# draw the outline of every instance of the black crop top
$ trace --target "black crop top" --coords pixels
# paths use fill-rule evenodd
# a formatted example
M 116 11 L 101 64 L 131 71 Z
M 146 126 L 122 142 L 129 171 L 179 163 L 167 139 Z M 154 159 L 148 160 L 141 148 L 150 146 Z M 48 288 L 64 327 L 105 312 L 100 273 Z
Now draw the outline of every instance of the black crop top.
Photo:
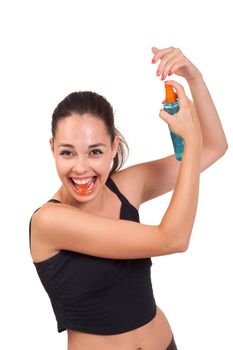
M 71 251 L 61 250 L 58 254 L 41 262 L 34 263 L 40 279 L 51 301 L 57 322 L 58 333 L 68 329 L 95 334 L 110 335 L 117 334 L 129 331 L 139 327 L 147 323 L 154 318 L 156 312 L 156 308 L 151 281 L 151 273 L 150 269 L 152 264 L 151 258 L 131 259 L 116 259 L 102 258 Z M 119 198 L 122 202 L 120 214 L 120 219 L 124 219 L 139 222 L 139 214 L 136 208 L 132 206 L 119 190 L 111 178 L 108 178 L 106 184 Z M 59 201 L 51 199 L 52 202 L 59 203 Z M 31 227 L 31 220 L 30 225 L 29 232 Z

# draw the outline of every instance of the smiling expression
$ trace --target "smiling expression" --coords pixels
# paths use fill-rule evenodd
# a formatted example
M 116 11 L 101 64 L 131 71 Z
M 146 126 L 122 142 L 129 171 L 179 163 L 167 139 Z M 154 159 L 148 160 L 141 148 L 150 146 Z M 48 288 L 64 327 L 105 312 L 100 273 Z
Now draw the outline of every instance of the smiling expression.
M 74 114 L 59 121 L 57 128 L 55 139 L 50 139 L 51 148 L 55 159 L 57 171 L 63 185 L 62 190 L 69 202 L 73 200 L 82 203 L 96 199 L 100 196 L 110 172 L 112 161 L 116 154 L 118 149 L 119 140 L 116 136 L 113 145 L 104 123 L 101 119 L 88 114 L 82 115 Z

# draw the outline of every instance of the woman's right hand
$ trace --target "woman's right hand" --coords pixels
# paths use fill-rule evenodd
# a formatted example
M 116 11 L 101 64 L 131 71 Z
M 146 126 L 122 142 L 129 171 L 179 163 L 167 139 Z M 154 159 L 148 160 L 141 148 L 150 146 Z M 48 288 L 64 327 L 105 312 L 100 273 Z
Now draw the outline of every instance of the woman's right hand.
M 194 103 L 186 96 L 185 91 L 182 85 L 172 80 L 171 81 L 167 81 L 164 83 L 169 85 L 175 89 L 179 102 L 179 108 L 180 108 L 178 112 L 172 116 L 165 111 L 161 109 L 159 116 L 167 123 L 174 133 L 180 136 L 184 139 L 185 143 L 197 143 L 202 145 L 202 135 L 201 128 L 198 117 L 195 107 Z

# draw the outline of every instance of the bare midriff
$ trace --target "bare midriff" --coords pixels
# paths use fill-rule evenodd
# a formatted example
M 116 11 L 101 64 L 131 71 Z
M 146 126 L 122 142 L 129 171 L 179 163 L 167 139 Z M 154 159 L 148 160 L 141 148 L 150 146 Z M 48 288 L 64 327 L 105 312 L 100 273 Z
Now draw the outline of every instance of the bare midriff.
M 134 330 L 114 335 L 100 335 L 92 334 L 70 330 L 68 330 L 68 350 L 165 350 L 171 341 L 172 337 L 172 330 L 163 312 L 157 306 L 157 312 L 155 317 L 148 323 Z

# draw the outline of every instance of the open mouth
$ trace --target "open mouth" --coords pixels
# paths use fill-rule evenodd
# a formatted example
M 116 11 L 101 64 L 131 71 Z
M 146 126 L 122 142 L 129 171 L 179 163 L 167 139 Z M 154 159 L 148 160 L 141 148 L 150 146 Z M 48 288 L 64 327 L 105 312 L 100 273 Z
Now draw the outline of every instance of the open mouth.
M 81 180 L 76 178 L 71 178 L 72 183 L 75 190 L 79 195 L 87 195 L 93 192 L 95 188 L 97 177 L 98 176 L 92 176 L 94 177 L 86 178 Z

